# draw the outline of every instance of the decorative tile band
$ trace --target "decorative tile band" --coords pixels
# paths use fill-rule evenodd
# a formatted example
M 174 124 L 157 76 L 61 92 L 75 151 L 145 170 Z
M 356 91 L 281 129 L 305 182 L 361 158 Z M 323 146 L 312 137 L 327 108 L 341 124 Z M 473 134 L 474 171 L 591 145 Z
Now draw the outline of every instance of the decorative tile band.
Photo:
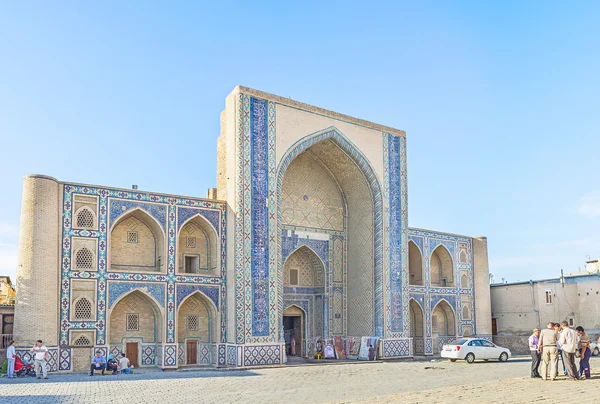
M 268 283 L 269 273 L 268 209 L 267 200 L 269 191 L 268 172 L 268 144 L 267 101 L 250 97 L 250 124 L 251 162 L 252 170 L 251 205 L 252 227 L 252 267 L 251 271 L 253 300 L 252 313 L 252 336 L 269 336 L 269 287 Z

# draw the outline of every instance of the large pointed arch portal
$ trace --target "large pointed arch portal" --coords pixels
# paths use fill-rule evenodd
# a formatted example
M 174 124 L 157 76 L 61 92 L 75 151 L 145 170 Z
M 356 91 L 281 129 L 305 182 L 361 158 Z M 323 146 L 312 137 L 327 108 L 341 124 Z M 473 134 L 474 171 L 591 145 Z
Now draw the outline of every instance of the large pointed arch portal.
M 277 173 L 278 255 L 278 270 L 282 275 L 282 235 L 284 227 L 324 233 L 334 231 L 345 242 L 347 254 L 344 270 L 345 276 L 332 282 L 326 293 L 330 296 L 330 303 L 334 310 L 338 304 L 341 312 L 329 313 L 330 330 L 334 333 L 359 336 L 376 335 L 383 336 L 384 326 L 383 266 L 382 191 L 377 175 L 367 158 L 335 126 L 302 138 L 290 147 L 280 162 Z M 329 225 L 336 226 L 337 219 L 324 220 L 318 208 L 339 199 L 343 218 L 343 228 L 323 229 Z M 305 183 L 317 177 L 323 178 L 322 184 L 333 184 L 326 187 L 335 188 L 334 194 L 324 196 L 319 184 Z M 278 294 L 280 319 L 279 328 L 282 334 L 283 287 L 281 279 L 278 285 Z M 282 209 L 284 205 L 302 217 L 303 223 L 296 222 L 297 215 L 282 215 Z M 342 301 L 346 302 L 346 310 L 342 310 Z M 305 170 L 301 169 L 298 164 L 305 164 Z M 297 192 L 302 188 L 302 194 Z

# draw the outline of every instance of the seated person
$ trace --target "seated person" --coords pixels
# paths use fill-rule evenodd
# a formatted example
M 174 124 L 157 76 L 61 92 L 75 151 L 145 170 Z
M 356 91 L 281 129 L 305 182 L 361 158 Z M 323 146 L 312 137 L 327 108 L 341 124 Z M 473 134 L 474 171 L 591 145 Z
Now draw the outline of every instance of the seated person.
M 120 353 L 122 357 L 119 362 L 119 367 L 121 374 L 127 374 L 131 373 L 131 370 L 132 366 L 130 366 L 130 362 L 129 360 L 124 353 Z
M 100 370 L 102 371 L 102 375 L 104 375 L 106 367 L 106 360 L 101 351 L 97 351 L 95 355 L 92 360 L 91 365 L 90 372 L 90 376 L 94 376 L 94 370 Z
M 118 366 L 118 360 L 113 356 L 115 355 L 111 354 L 108 356 L 107 365 L 107 370 L 112 371 L 113 376 L 114 375 L 117 374 Z

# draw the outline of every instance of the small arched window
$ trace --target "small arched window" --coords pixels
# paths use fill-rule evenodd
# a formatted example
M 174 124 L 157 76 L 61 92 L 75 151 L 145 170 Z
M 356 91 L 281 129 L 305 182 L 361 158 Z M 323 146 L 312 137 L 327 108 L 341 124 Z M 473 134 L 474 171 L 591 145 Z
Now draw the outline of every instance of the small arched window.
M 462 263 L 468 263 L 468 257 L 467 250 L 465 249 L 461 249 L 459 255 L 459 262 Z
M 92 319 L 92 302 L 84 297 L 76 301 L 74 308 L 75 318 L 77 320 L 88 320 Z
M 91 341 L 84 335 L 82 335 L 74 341 L 73 345 L 76 346 L 88 346 L 92 345 Z
M 467 275 L 465 274 L 464 273 L 461 277 L 461 288 L 469 288 L 469 284 Z
M 76 252 L 75 261 L 75 267 L 78 269 L 93 269 L 94 257 L 93 253 L 89 248 L 83 247 Z
M 470 315 L 469 308 L 466 306 L 464 306 L 462 310 L 462 315 L 463 319 L 470 319 Z
M 84 228 L 93 228 L 94 226 L 94 215 L 92 211 L 88 208 L 84 206 L 77 214 L 76 223 L 77 227 Z

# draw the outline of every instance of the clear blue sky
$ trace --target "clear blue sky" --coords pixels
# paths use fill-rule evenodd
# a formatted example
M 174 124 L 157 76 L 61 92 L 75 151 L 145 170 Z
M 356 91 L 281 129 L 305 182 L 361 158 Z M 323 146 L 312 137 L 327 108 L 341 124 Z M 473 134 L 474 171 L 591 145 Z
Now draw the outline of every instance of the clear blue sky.
M 600 7 L 597 2 L 517 1 L 487 2 L 474 1 L 402 2 L 188 2 L 128 1 L 78 2 L 0 2 L 0 274 L 15 275 L 22 176 L 39 172 L 63 180 L 124 187 L 139 183 L 139 189 L 204 197 L 207 188 L 215 186 L 216 140 L 225 97 L 238 83 L 407 131 L 408 140 L 410 226 L 488 237 L 491 269 L 496 279 L 521 280 L 558 276 L 561 268 L 571 271 L 582 265 L 587 256 L 600 257 L 600 184 L 598 180 L 600 65 Z

